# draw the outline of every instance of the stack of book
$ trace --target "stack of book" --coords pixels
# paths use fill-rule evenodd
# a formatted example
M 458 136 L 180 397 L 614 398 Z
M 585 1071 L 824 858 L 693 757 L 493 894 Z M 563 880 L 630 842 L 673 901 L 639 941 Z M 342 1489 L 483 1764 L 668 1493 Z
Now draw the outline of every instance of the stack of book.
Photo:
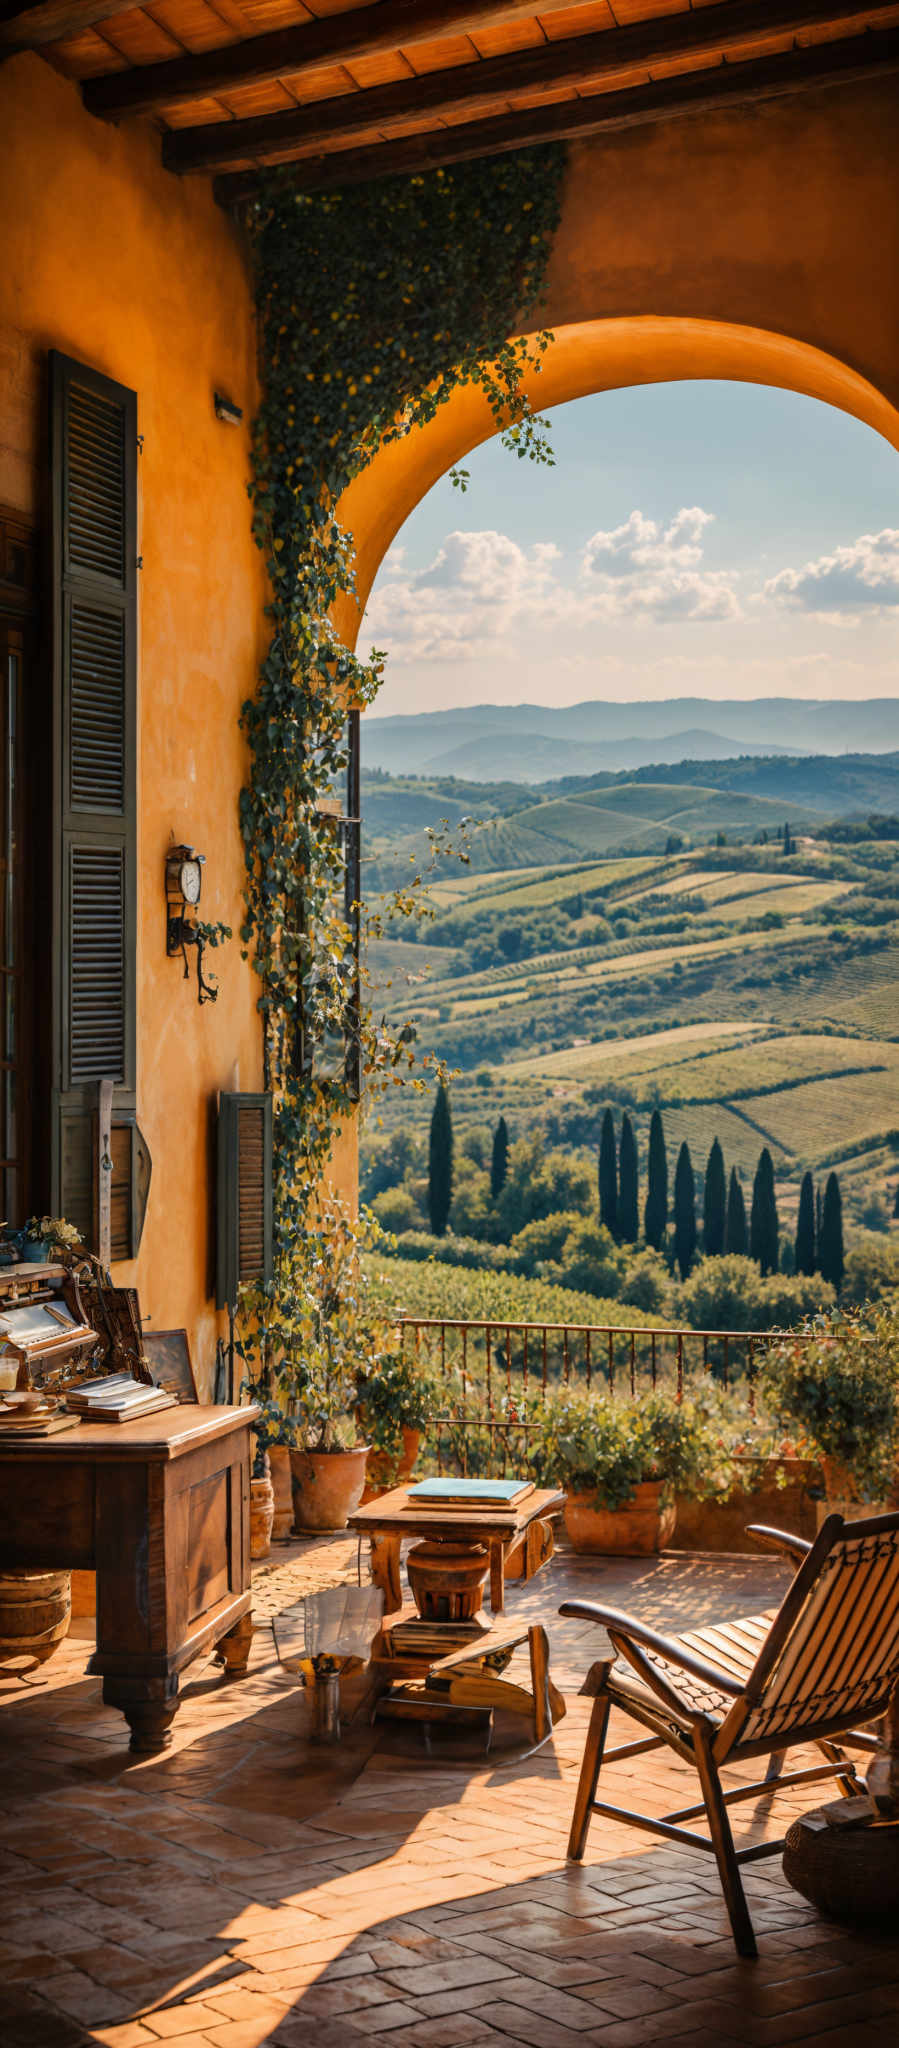
M 471 1479 L 448 1477 L 428 1478 L 408 1488 L 406 1500 L 402 1504 L 405 1509 L 421 1511 L 432 1508 L 451 1510 L 485 1511 L 496 1508 L 512 1510 L 522 1504 L 534 1491 L 533 1483 L 527 1480 L 477 1478 Z
M 83 1383 L 66 1393 L 67 1408 L 84 1421 L 125 1422 L 147 1414 L 152 1414 L 176 1405 L 174 1396 L 164 1390 L 135 1381 L 129 1373 L 119 1373 Z
M 78 1418 L 63 1413 L 53 1398 L 35 1390 L 8 1391 L 0 1397 L 0 1445 L 7 1447 L 12 1444 L 27 1443 L 63 1432 L 76 1426 Z

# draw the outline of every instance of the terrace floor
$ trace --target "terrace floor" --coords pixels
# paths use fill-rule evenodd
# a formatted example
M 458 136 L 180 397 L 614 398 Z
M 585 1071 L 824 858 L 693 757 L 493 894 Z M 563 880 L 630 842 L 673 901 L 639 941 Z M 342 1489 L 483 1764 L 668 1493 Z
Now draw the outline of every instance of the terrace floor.
M 554 1618 L 561 1598 L 598 1593 L 669 1629 L 771 1605 L 790 1575 L 777 1559 L 669 1554 L 658 1560 L 583 1560 L 563 1551 L 527 1588 L 510 1588 L 510 1609 L 551 1624 L 552 1670 L 569 1703 L 551 1746 L 518 1765 L 475 1751 L 461 1764 L 422 1753 L 413 1729 L 373 1729 L 361 1714 L 337 1753 L 307 1747 L 307 1703 L 277 1664 L 267 1620 L 314 1586 L 356 1576 L 356 1543 L 335 1537 L 278 1549 L 254 1574 L 256 1633 L 248 1678 L 226 1684 L 213 1664 L 191 1668 L 169 1751 L 159 1759 L 129 1759 L 122 1716 L 101 1706 L 98 1681 L 85 1673 L 91 1624 L 82 1622 L 32 1685 L 0 1673 L 0 1967 L 0 2039 L 6 2048 L 157 2048 L 161 2041 L 229 2048 L 352 2048 L 372 2036 L 385 2048 L 633 2048 L 654 2042 L 826 2046 L 894 2041 L 899 2031 L 899 1944 L 884 1931 L 856 1932 L 825 1921 L 784 1883 L 778 1857 L 748 1867 L 745 1878 L 761 1950 L 756 1964 L 735 1958 L 712 1860 L 595 1819 L 583 1867 L 566 1867 L 565 1846 L 589 1705 L 576 1691 L 603 1638 Z M 662 1751 L 616 1766 L 612 1799 L 665 1806 L 693 1799 L 692 1780 Z M 737 1836 L 765 1834 L 773 1827 L 768 1800 L 736 1809 Z M 778 1833 L 792 1813 L 833 1795 L 825 1784 L 779 1800 Z

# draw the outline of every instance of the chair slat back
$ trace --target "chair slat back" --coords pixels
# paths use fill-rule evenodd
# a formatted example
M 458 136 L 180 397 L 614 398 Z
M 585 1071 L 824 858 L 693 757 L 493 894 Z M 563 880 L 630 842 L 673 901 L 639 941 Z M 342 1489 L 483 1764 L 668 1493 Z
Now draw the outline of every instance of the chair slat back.
M 829 1517 L 791 1586 L 747 1684 L 746 1696 L 752 1705 L 738 1739 L 751 1742 L 817 1724 L 863 1722 L 883 1711 L 899 1678 L 899 1513 L 845 1524 L 840 1516 Z

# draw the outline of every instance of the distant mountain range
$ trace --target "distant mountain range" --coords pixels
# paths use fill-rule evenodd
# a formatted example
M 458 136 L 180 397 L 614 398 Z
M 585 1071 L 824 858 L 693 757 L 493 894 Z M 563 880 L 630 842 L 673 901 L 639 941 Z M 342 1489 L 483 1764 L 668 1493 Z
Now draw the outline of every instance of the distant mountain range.
M 592 700 L 566 707 L 484 705 L 380 718 L 367 716 L 362 720 L 362 749 L 365 768 L 381 768 L 394 775 L 451 776 L 477 781 L 512 780 L 529 783 L 691 761 L 722 761 L 739 757 L 888 752 L 899 748 L 899 698 L 864 700 L 812 700 L 784 697 L 724 702 L 696 697 L 637 703 Z

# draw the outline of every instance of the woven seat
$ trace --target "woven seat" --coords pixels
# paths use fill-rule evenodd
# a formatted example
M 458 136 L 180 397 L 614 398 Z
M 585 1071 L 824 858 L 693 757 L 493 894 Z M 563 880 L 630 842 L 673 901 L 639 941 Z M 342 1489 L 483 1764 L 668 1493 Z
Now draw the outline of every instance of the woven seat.
M 800 1560 L 798 1571 L 779 1609 L 688 1632 L 677 1638 L 663 1637 L 630 1615 L 583 1601 L 566 1602 L 560 1612 L 595 1622 L 606 1630 L 616 1655 L 592 1667 L 583 1689 L 595 1697 L 569 1840 L 569 1858 L 581 1858 L 594 1811 L 715 1854 L 737 1949 L 753 1957 L 757 1948 L 738 1868 L 743 1861 L 782 1850 L 783 1841 L 764 1842 L 736 1852 L 727 1807 L 736 1800 L 833 1774 L 848 1797 L 863 1789 L 844 1743 L 870 1750 L 877 1745 L 863 1725 L 884 1713 L 899 1690 L 899 1513 L 846 1523 L 838 1514 L 827 1518 L 813 1546 L 780 1530 L 751 1529 L 760 1542 Z M 659 1818 L 609 1805 L 595 1798 L 612 1704 L 641 1724 L 650 1734 L 608 1753 L 607 1762 L 667 1744 L 699 1773 L 702 1802 Z M 764 1754 L 770 1759 L 766 1780 L 723 1792 L 719 1775 L 722 1766 Z M 817 1745 L 826 1762 L 784 1773 L 786 1749 L 799 1743 Z M 711 1837 L 684 1828 L 683 1821 L 705 1814 Z
M 678 1648 L 719 1667 L 743 1683 L 747 1681 L 778 1610 L 770 1609 L 760 1614 L 744 1618 L 723 1628 L 712 1626 L 695 1630 L 671 1640 Z M 679 1694 L 691 1713 L 702 1712 L 718 1726 L 732 1706 L 732 1696 L 714 1685 L 691 1675 L 681 1664 L 666 1661 L 664 1657 L 649 1655 L 648 1661 L 656 1672 L 670 1684 L 675 1683 Z M 641 1680 L 626 1660 L 618 1659 L 612 1667 L 608 1681 L 616 1699 L 643 1702 L 658 1709 L 658 1696 L 649 1685 Z M 689 1734 L 690 1714 L 684 1717 L 684 1732 Z

